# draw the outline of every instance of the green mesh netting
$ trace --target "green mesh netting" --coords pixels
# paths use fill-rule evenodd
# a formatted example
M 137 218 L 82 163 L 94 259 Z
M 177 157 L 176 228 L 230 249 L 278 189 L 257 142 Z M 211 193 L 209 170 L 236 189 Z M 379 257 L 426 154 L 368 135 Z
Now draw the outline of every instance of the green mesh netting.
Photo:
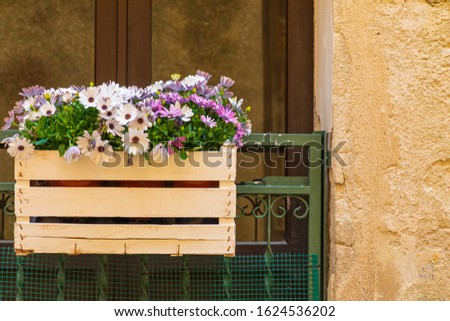
M 319 267 L 317 267 L 317 256 L 296 253 L 288 254 L 275 254 L 271 257 L 260 255 L 240 255 L 233 258 L 226 258 L 219 256 L 194 256 L 174 257 L 159 255 L 87 255 L 73 256 L 36 254 L 25 257 L 16 257 L 11 247 L 0 247 L 0 300 L 170 300 L 319 300 Z

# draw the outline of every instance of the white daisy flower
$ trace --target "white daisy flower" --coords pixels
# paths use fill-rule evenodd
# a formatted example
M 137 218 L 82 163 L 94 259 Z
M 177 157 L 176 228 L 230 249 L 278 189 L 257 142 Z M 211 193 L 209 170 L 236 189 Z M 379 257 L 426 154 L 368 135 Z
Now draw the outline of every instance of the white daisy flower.
M 164 82 L 162 81 L 158 81 L 153 84 L 147 87 L 146 90 L 152 94 L 159 93 L 157 92 L 162 92 L 162 91 L 164 87 Z
M 139 112 L 137 116 L 128 126 L 130 128 L 147 130 L 150 127 L 152 127 L 152 123 L 150 122 L 148 117 L 145 113 L 141 112 Z
M 117 111 L 118 109 L 114 107 L 109 110 L 103 111 L 100 113 L 101 117 L 106 120 L 113 119 L 116 117 Z
M 94 161 L 96 164 L 100 164 L 100 165 L 105 162 L 111 162 L 112 158 L 113 152 L 112 148 L 107 140 L 103 141 L 104 140 L 96 140 L 96 144 L 92 151 L 90 155 L 90 160 Z
M 64 92 L 61 96 L 62 101 L 66 103 L 70 103 L 76 96 L 76 94 L 69 91 L 65 91 L 67 92 Z
M 194 116 L 194 112 L 193 114 L 191 107 L 190 109 L 187 105 L 184 105 L 181 109 L 182 116 L 181 117 L 182 121 L 187 122 L 189 122 L 190 121 L 192 116 Z
M 126 125 L 134 120 L 138 115 L 138 111 L 136 107 L 132 104 L 126 104 L 117 110 L 116 119 L 121 125 Z
M 45 116 L 49 116 L 53 115 L 56 111 L 56 109 L 54 105 L 47 101 L 45 104 L 40 107 L 39 111 L 41 115 Z
M 93 150 L 96 146 L 97 142 L 102 140 L 101 139 L 100 134 L 96 131 L 94 131 L 91 136 L 87 130 L 85 130 L 83 136 L 77 138 L 77 145 L 80 150 L 81 154 L 84 156 L 91 156 Z
M 84 90 L 80 92 L 79 97 L 80 102 L 86 107 L 84 108 L 94 107 L 97 105 L 97 101 L 99 96 L 99 89 L 95 87 L 89 87 Z
M 99 98 L 96 105 L 97 109 L 98 110 L 103 113 L 103 112 L 107 112 L 107 111 L 112 109 L 113 107 L 112 102 L 110 98 L 100 97 Z
M 108 82 L 110 83 L 103 83 L 103 84 L 99 86 L 99 91 L 102 97 L 111 97 L 118 94 L 120 92 L 120 88 L 119 84 L 118 84 L 113 81 Z
M 65 152 L 64 156 L 64 160 L 65 159 L 67 163 L 75 162 L 81 157 L 81 153 L 80 149 L 76 146 L 72 146 Z
M 16 136 L 12 139 L 8 141 L 8 147 L 7 151 L 10 156 L 15 157 L 20 160 L 25 160 L 29 158 L 34 152 L 35 148 L 35 146 L 30 143 L 26 138 L 21 138 L 17 136 Z
M 167 150 L 164 145 L 160 143 L 161 144 L 157 144 L 150 152 L 149 156 L 152 161 L 156 163 L 163 163 L 168 159 L 169 155 L 168 151 Z
M 23 121 L 24 125 L 26 120 L 35 121 L 39 119 L 43 115 L 38 111 L 40 110 L 34 111 L 30 110 L 24 117 Z
M 108 132 L 116 136 L 123 137 L 123 132 L 125 128 L 116 120 L 112 118 L 106 121 L 105 125 L 107 129 L 107 133 Z
M 122 93 L 123 96 L 126 101 L 130 101 L 132 99 L 137 99 L 141 97 L 144 93 L 144 91 L 143 89 L 136 86 L 130 86 L 126 88 L 123 88 Z
M 27 111 L 28 111 L 32 110 L 32 106 L 34 109 L 35 103 L 35 99 L 32 97 L 30 97 L 25 100 L 24 100 L 22 105 L 24 110 Z
M 240 111 L 241 110 L 242 102 L 243 104 L 243 99 L 240 99 L 238 102 L 236 95 L 235 97 L 229 98 L 228 99 L 233 108 Z
M 123 139 L 125 151 L 129 154 L 132 155 L 142 154 L 148 150 L 149 146 L 149 140 L 144 130 L 140 129 L 129 128 L 129 131 L 124 135 Z
M 186 77 L 180 82 L 183 87 L 184 88 L 188 90 L 192 89 L 196 85 L 205 81 L 206 80 L 203 76 L 197 75 L 190 75 Z
M 110 83 L 106 84 L 107 83 L 102 84 L 99 88 L 100 92 L 100 96 L 105 99 L 109 99 L 110 103 L 112 107 L 118 107 L 125 103 L 126 101 L 123 96 L 123 92 L 120 86 L 116 83 L 111 81 Z
M 10 142 L 15 141 L 15 139 L 19 136 L 17 133 L 15 134 L 11 137 L 4 138 L 1 142 L 1 144 L 3 144 L 6 148 L 8 147 Z

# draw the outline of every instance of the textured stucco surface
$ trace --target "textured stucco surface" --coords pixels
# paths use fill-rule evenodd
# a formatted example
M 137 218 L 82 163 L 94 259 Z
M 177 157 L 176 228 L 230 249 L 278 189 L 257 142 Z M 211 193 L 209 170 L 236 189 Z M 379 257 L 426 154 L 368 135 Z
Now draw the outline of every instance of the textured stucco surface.
M 7 111 L 11 109 L 16 101 L 20 99 L 19 93 L 21 88 L 39 84 L 48 87 L 54 87 L 67 86 L 71 84 L 87 85 L 94 80 L 94 66 L 95 0 L 80 0 L 76 1 L 60 0 L 0 0 L 0 117 L 3 127 L 3 118 L 7 116 Z M 3 149 L 0 153 L 0 181 L 13 181 L 13 162 Z M 6 238 L 12 238 L 12 229 L 8 228 Z M 11 217 L 6 217 L 6 224 L 11 225 L 13 221 Z
M 330 238 L 330 270 L 329 299 L 344 300 L 450 300 L 450 69 L 450 3 L 446 1 L 432 5 L 426 1 L 333 0 L 333 13 L 333 146 L 344 140 L 348 143 L 339 151 L 348 166 L 342 166 L 334 159 L 331 181 Z

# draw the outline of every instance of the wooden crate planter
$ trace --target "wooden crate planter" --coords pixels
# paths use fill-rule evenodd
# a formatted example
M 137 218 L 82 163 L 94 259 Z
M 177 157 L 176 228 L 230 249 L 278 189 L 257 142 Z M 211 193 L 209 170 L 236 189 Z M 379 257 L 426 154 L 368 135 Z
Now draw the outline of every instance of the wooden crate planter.
M 190 152 L 188 160 L 182 161 L 175 155 L 169 158 L 168 164 L 161 166 L 150 165 L 145 161 L 135 159 L 133 166 L 124 165 L 125 156 L 121 152 L 121 161 L 111 166 L 99 166 L 84 158 L 73 164 L 66 164 L 56 151 L 38 151 L 27 161 L 15 160 L 15 210 L 16 214 L 15 233 L 15 250 L 17 255 L 26 255 L 32 253 L 103 254 L 168 254 L 173 255 L 196 254 L 233 256 L 235 251 L 235 238 L 236 188 L 234 183 L 236 172 L 236 148 L 224 147 L 218 152 Z M 53 181 L 71 180 L 92 180 L 101 181 L 105 186 L 109 182 L 128 181 L 219 181 L 218 188 L 115 187 L 108 186 L 94 187 L 46 187 L 34 186 L 33 181 Z M 218 224 L 132 224 L 33 223 L 31 217 L 52 217 L 75 218 L 79 217 L 100 218 L 218 218 Z

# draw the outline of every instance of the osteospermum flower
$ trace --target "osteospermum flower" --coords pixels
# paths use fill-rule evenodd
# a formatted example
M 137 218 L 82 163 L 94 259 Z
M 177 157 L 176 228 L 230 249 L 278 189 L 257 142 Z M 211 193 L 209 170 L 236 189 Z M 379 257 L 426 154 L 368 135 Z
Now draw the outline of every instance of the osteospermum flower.
M 39 113 L 39 109 L 38 111 L 30 111 L 24 116 L 23 121 L 30 120 L 30 121 L 34 121 L 38 120 L 42 116 L 40 112 Z
M 83 156 L 90 156 L 93 150 L 96 146 L 97 142 L 101 140 L 100 134 L 96 131 L 94 131 L 91 136 L 87 130 L 85 130 L 83 136 L 77 138 L 77 145 L 80 150 L 80 151 Z
M 232 86 L 235 82 L 235 81 L 230 78 L 225 76 L 221 76 L 220 79 L 220 83 L 223 87 L 228 88 Z
M 89 87 L 79 93 L 79 101 L 86 107 L 84 108 L 95 107 L 97 104 L 97 100 L 99 96 L 99 89 L 95 87 Z
M 215 127 L 216 125 L 217 127 L 217 122 L 212 119 L 212 118 L 208 116 L 202 115 L 200 118 L 203 123 L 207 126 L 211 128 Z
M 250 120 L 248 119 L 243 125 L 243 130 L 244 128 L 245 135 L 249 135 L 252 131 L 252 124 Z
M 123 136 L 123 132 L 125 128 L 116 120 L 114 119 L 110 119 L 106 121 L 105 125 L 107 129 L 107 133 L 108 132 L 116 136 L 122 137 Z
M 186 105 L 184 105 L 181 109 L 181 120 L 185 122 L 189 122 L 194 115 L 194 114 L 191 108 L 190 108 Z
M 44 93 L 45 89 L 44 87 L 36 85 L 37 86 L 33 86 L 26 88 L 22 88 L 22 93 L 19 93 L 19 95 L 26 97 L 32 97 L 36 96 L 41 95 Z
M 64 156 L 64 160 L 65 159 L 67 163 L 75 162 L 81 157 L 81 153 L 80 149 L 76 146 L 72 146 L 65 152 Z
M 101 112 L 105 112 L 112 109 L 113 107 L 112 102 L 110 98 L 100 97 L 97 102 L 96 106 L 99 111 Z
M 100 113 L 102 118 L 106 120 L 113 119 L 115 116 L 116 118 L 117 111 L 118 109 L 114 107 L 112 109 L 104 111 L 103 113 L 103 111 Z
M 97 164 L 101 164 L 105 162 L 110 162 L 112 159 L 113 152 L 112 148 L 107 140 L 97 140 L 95 146 L 92 150 L 92 151 L 90 155 L 90 159 L 96 163 Z
M 116 120 L 122 125 L 126 125 L 133 121 L 137 116 L 138 115 L 138 111 L 136 107 L 132 104 L 125 104 L 124 106 L 120 107 L 117 111 L 116 116 Z
M 234 98 L 229 98 L 229 101 L 232 106 L 235 110 L 241 111 L 241 107 L 243 102 L 243 99 L 241 99 L 238 101 L 237 102 L 237 97 L 232 97 Z
M 164 82 L 162 81 L 158 81 L 153 84 L 147 87 L 146 86 L 145 92 L 146 90 L 149 94 L 153 95 L 159 92 L 163 92 L 162 91 L 164 87 Z
M 2 140 L 1 143 L 2 144 L 7 148 L 8 147 L 10 142 L 14 141 L 18 136 L 17 132 L 16 134 L 15 134 L 11 137 L 7 137 Z
M 202 77 L 206 80 L 208 80 L 213 76 L 207 72 L 201 70 L 197 70 L 196 75 L 198 75 Z
M 144 133 L 144 130 L 140 129 L 129 128 L 129 131 L 125 134 L 123 138 L 124 146 L 125 151 L 129 154 L 132 155 L 142 154 L 148 150 L 149 146 L 149 140 L 146 133 Z
M 159 111 L 159 114 L 161 117 L 174 118 L 178 117 L 182 117 L 181 105 L 179 101 L 178 100 L 175 104 L 171 104 L 169 110 L 166 108 L 163 109 Z
M 56 111 L 55 105 L 49 102 L 46 102 L 45 104 L 40 107 L 39 111 L 41 115 L 45 116 L 49 116 L 53 115 Z
M 130 128 L 147 130 L 150 127 L 152 127 L 152 123 L 150 122 L 148 117 L 145 113 L 141 112 L 139 112 L 137 117 L 130 123 L 129 123 L 128 127 Z
M 196 85 L 200 86 L 204 86 L 205 85 L 207 81 L 203 76 L 197 74 L 193 76 L 192 75 L 185 77 L 180 83 L 183 90 L 192 90 Z
M 7 142 L 8 146 L 8 147 L 7 151 L 10 156 L 15 157 L 20 160 L 25 160 L 29 158 L 34 152 L 35 148 L 26 138 L 20 138 L 19 136 L 15 136 L 15 137 Z
M 22 102 L 22 106 L 25 111 L 29 111 L 34 109 L 35 103 L 36 102 L 35 98 L 31 97 L 29 98 L 28 98 Z
M 232 109 L 221 106 L 217 111 L 217 113 L 226 123 L 230 122 L 234 124 L 237 124 L 238 122 L 238 117 L 237 117 L 235 112 Z
M 15 117 L 14 111 L 12 110 L 10 111 L 8 111 L 8 113 L 9 117 L 4 118 L 5 124 L 2 128 L 2 130 L 8 130 L 11 126 L 14 121 Z
M 153 162 L 158 163 L 162 163 L 166 161 L 168 159 L 169 155 L 168 151 L 162 143 L 158 144 L 150 151 L 149 156 L 149 157 Z

